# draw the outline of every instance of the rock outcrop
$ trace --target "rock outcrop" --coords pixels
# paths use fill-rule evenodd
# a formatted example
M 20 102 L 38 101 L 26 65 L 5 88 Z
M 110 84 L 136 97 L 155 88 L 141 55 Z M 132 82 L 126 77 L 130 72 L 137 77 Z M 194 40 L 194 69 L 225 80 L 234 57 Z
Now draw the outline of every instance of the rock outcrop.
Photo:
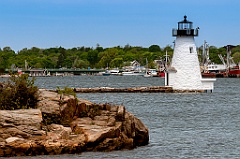
M 8 111 L 10 110 L 0 110 L 0 157 L 35 155 L 50 155 L 70 153 L 80 153 L 86 151 L 108 151 L 124 149 L 132 149 L 138 146 L 148 145 L 149 140 L 149 135 L 148 128 L 137 118 L 132 114 L 126 111 L 125 107 L 120 105 L 119 106 L 107 104 L 97 104 L 81 99 L 77 99 L 72 96 L 63 96 L 56 93 L 44 90 L 40 90 L 40 95 L 38 105 L 38 109 L 18 110 Z

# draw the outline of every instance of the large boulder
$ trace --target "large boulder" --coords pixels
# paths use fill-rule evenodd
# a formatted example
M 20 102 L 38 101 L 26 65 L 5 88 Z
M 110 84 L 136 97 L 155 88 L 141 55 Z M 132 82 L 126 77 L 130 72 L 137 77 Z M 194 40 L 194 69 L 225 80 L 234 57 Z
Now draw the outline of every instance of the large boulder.
M 69 153 L 79 153 L 85 151 L 109 151 L 123 149 L 132 149 L 138 146 L 148 145 L 149 139 L 149 135 L 148 128 L 137 118 L 132 114 L 126 111 L 125 107 L 121 105 L 99 104 L 94 103 L 81 99 L 77 99 L 72 96 L 63 96 L 52 91 L 40 90 L 38 109 L 18 110 L 9 111 L 5 110 L 0 110 L 0 156 L 13 156 L 36 155 L 49 155 Z
M 42 125 L 42 114 L 40 110 L 38 109 L 23 109 L 19 110 L 11 110 L 13 111 L 7 110 L 1 110 L 0 113 L 0 141 L 9 137 L 30 138 L 28 137 L 40 135 L 41 136 L 45 134 L 45 133 L 42 129 L 41 131 Z

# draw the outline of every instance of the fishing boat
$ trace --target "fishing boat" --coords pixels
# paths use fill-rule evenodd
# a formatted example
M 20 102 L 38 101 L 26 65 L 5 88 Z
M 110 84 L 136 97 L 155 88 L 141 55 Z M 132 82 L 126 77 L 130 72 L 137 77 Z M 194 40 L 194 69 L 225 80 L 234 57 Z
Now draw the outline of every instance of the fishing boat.
M 228 77 L 240 77 L 240 70 L 239 65 L 235 65 L 237 66 L 232 67 L 229 69 L 227 75 L 228 73 Z
M 236 64 L 233 60 L 233 57 L 231 57 L 232 51 L 231 53 L 232 48 L 236 47 L 232 45 L 228 45 L 223 47 L 226 48 L 227 56 L 226 61 L 227 59 L 226 64 L 227 62 L 226 75 L 228 77 L 240 77 L 240 69 L 239 67 L 240 63 Z

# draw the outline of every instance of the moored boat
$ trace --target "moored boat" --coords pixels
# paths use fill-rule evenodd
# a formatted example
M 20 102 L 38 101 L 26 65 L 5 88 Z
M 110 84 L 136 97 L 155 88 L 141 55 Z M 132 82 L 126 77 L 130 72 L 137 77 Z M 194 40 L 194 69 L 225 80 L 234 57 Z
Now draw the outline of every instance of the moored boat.
M 100 72 L 100 74 L 104 76 L 117 75 L 121 75 L 119 70 L 118 69 L 115 69 L 111 70 L 107 70 L 104 72 Z
M 121 75 L 126 76 L 144 76 L 144 72 L 138 71 L 125 71 L 121 73 L 123 74 Z
M 238 65 L 236 66 L 235 66 L 229 69 L 228 73 L 228 77 L 240 77 L 240 69 Z
M 99 73 L 103 76 L 110 76 L 111 74 L 109 70 L 107 70 L 104 72 Z
M 165 78 L 165 72 L 163 71 L 159 71 L 158 74 L 159 77 L 164 78 Z
M 202 75 L 203 78 L 216 78 L 216 73 L 214 72 L 203 72 Z
M 120 73 L 119 69 L 113 69 L 108 71 L 111 73 L 109 74 L 114 75 L 120 75 Z

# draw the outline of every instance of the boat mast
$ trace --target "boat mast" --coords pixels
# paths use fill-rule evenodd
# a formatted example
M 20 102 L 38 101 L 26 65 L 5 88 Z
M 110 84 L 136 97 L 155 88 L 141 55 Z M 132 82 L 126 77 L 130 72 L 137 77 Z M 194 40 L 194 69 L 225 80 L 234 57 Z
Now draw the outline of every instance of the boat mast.
M 202 52 L 202 61 L 203 71 L 206 72 L 208 71 L 208 64 L 211 62 L 209 58 L 209 46 L 205 40 L 204 41 Z
M 165 67 L 164 71 L 165 69 L 165 86 L 168 86 L 169 84 L 168 70 L 167 65 L 168 59 L 167 61 L 168 57 L 167 50 L 166 51 L 166 55 L 165 53 L 166 59 L 165 57 L 165 62 L 164 67 Z
M 146 57 L 146 74 L 147 74 L 149 70 L 148 65 L 148 61 Z
M 231 55 L 230 57 L 231 53 L 231 49 L 234 47 L 236 47 L 232 45 L 228 45 L 223 47 L 226 48 L 227 57 L 227 61 L 226 72 L 227 77 L 230 69 L 230 59 Z

